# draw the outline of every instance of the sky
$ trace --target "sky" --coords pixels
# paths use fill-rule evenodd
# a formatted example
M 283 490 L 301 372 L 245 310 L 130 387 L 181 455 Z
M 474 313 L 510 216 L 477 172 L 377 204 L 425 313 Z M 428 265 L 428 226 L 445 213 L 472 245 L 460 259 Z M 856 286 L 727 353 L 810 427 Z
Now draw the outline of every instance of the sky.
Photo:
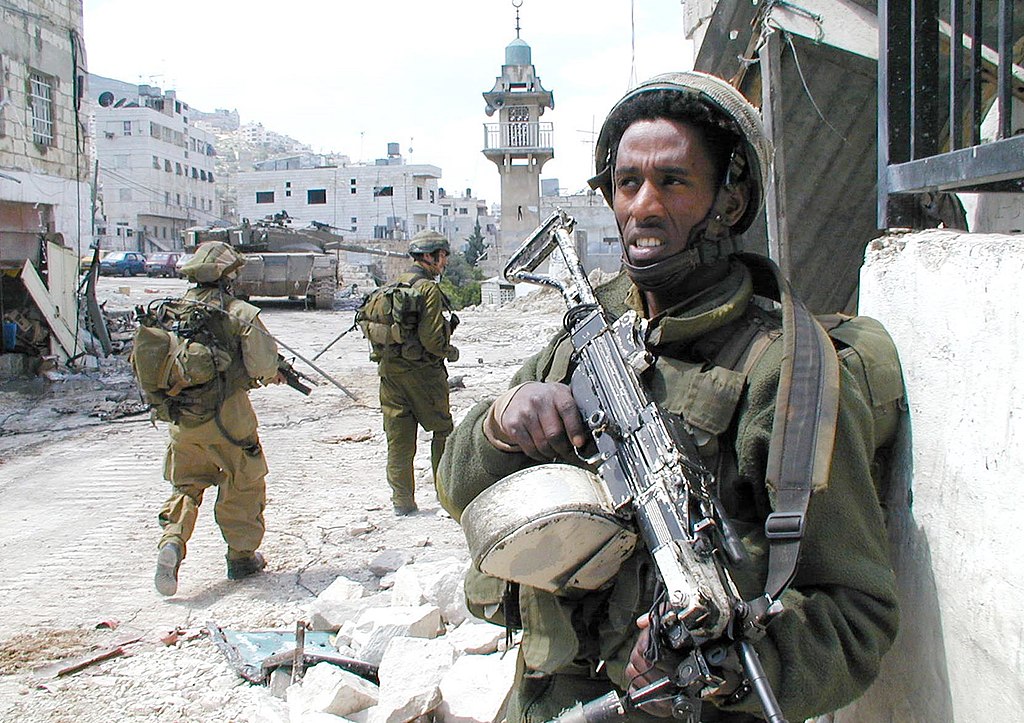
M 110 78 L 176 90 L 178 99 L 205 113 L 220 108 L 239 111 L 242 123 L 254 122 L 312 146 L 315 151 L 344 153 L 356 162 L 385 157 L 388 142 L 398 142 L 407 163 L 428 163 L 442 168 L 441 186 L 451 195 L 460 195 L 468 188 L 491 203 L 501 200 L 497 168 L 483 156 L 484 124 L 498 119 L 486 115 L 482 93 L 491 90 L 501 71 L 506 46 L 516 37 L 516 9 L 511 0 L 366 0 L 293 0 L 289 3 L 252 0 L 180 0 L 160 6 L 137 0 L 84 0 L 84 35 L 89 72 Z M 553 93 L 555 104 L 540 120 L 553 122 L 555 157 L 544 166 L 541 178 L 557 178 L 564 193 L 583 191 L 592 172 L 593 140 L 607 111 L 634 83 L 658 73 L 692 68 L 692 45 L 684 36 L 681 0 L 519 0 L 520 37 L 531 46 L 533 64 L 544 88 Z

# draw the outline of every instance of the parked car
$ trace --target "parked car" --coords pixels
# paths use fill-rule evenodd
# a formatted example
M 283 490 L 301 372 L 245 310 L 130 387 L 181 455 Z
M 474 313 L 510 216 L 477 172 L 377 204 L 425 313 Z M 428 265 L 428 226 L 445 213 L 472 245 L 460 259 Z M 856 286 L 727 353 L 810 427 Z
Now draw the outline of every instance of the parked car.
M 107 275 L 134 276 L 146 273 L 146 259 L 142 253 L 130 251 L 112 251 L 100 260 L 100 275 Z
M 195 255 L 191 253 L 183 253 L 179 258 L 176 263 L 176 268 L 177 274 L 180 278 L 182 275 L 181 270 L 183 265 Z
M 171 278 L 178 276 L 177 263 L 181 255 L 180 253 L 172 252 L 158 252 L 149 255 L 146 260 L 145 267 L 146 275 L 152 277 L 159 276 Z

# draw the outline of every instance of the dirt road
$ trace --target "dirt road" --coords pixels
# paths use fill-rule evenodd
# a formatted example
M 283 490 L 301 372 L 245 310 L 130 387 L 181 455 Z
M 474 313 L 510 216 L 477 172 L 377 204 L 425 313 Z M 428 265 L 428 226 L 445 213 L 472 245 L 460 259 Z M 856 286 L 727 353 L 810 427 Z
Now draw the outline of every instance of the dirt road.
M 238 583 L 225 580 L 224 546 L 207 502 L 181 571 L 178 595 L 165 600 L 151 584 L 159 529 L 155 516 L 170 487 L 161 477 L 166 428 L 152 426 L 144 415 L 103 422 L 89 413 L 135 395 L 123 361 L 106 363 L 103 370 L 54 382 L 21 382 L 0 387 L 0 648 L 0 719 L 16 721 L 252 721 L 273 719 L 266 690 L 243 683 L 199 630 L 208 620 L 232 629 L 292 628 L 313 596 L 342 574 L 378 589 L 378 580 L 366 566 L 384 550 L 402 550 L 419 559 L 443 550 L 465 552 L 461 530 L 439 507 L 432 488 L 427 437 L 421 437 L 417 462 L 419 515 L 394 519 L 384 476 L 385 448 L 376 393 L 376 367 L 368 361 L 366 343 L 356 330 L 343 338 L 316 362 L 357 397 L 358 403 L 321 379 L 310 398 L 282 386 L 254 391 L 251 396 L 261 421 L 260 432 L 269 461 L 266 552 L 267 573 Z M 462 355 L 449 374 L 462 377 L 465 387 L 451 393 L 456 419 L 477 400 L 502 390 L 523 358 L 540 347 L 559 325 L 562 311 L 556 298 L 510 308 L 466 310 L 455 338 Z M 298 303 L 266 300 L 262 317 L 271 333 L 309 359 L 352 323 L 352 311 L 304 311 Z M 109 309 L 121 309 L 186 288 L 182 280 L 101 279 L 99 295 Z M 125 654 L 55 678 L 43 666 L 119 647 Z M 160 639 L 177 629 L 177 642 L 167 646 Z M 299 361 L 296 367 L 316 376 Z

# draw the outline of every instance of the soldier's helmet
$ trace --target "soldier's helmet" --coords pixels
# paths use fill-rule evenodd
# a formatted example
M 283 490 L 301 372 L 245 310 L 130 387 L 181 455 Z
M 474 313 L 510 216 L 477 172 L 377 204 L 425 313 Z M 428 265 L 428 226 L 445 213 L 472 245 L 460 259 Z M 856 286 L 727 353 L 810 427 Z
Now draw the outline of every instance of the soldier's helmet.
M 194 283 L 213 283 L 223 279 L 229 280 L 237 276 L 238 271 L 246 262 L 245 257 L 229 244 L 221 241 L 208 241 L 199 245 L 195 253 L 181 268 L 181 272 L 186 278 Z
M 714 118 L 739 137 L 739 146 L 733 151 L 727 183 L 746 183 L 750 191 L 750 198 L 745 213 L 731 229 L 738 234 L 749 227 L 764 201 L 765 189 L 768 184 L 773 149 L 765 133 L 759 113 L 736 88 L 720 78 L 702 72 L 690 71 L 661 74 L 645 81 L 625 94 L 610 111 L 602 126 L 595 150 L 595 175 L 589 182 L 592 188 L 600 189 L 607 203 L 612 204 L 613 187 L 612 176 L 618 143 L 625 129 L 622 119 L 627 113 L 632 101 L 647 93 L 666 91 L 688 95 L 709 110 Z
M 443 250 L 447 253 L 450 253 L 450 245 L 446 237 L 435 231 L 427 229 L 416 233 L 410 240 L 408 251 L 409 255 L 415 257 L 416 255 L 429 254 L 439 250 Z

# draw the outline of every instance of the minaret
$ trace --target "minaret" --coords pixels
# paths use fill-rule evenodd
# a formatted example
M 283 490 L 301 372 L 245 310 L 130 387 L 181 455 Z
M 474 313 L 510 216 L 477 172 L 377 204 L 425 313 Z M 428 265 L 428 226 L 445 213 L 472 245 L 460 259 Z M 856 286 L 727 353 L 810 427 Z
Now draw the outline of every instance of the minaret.
M 523 0 L 512 0 L 516 10 L 516 38 L 505 48 L 505 62 L 492 90 L 483 93 L 488 117 L 498 111 L 498 123 L 485 123 L 485 157 L 495 163 L 501 176 L 501 223 L 496 260 L 492 254 L 490 260 L 498 262 L 500 274 L 509 257 L 539 224 L 540 174 L 544 163 L 553 157 L 553 128 L 550 122 L 539 122 L 546 108 L 554 108 L 553 94 L 543 88 L 532 63 L 530 46 L 520 38 L 519 9 Z

